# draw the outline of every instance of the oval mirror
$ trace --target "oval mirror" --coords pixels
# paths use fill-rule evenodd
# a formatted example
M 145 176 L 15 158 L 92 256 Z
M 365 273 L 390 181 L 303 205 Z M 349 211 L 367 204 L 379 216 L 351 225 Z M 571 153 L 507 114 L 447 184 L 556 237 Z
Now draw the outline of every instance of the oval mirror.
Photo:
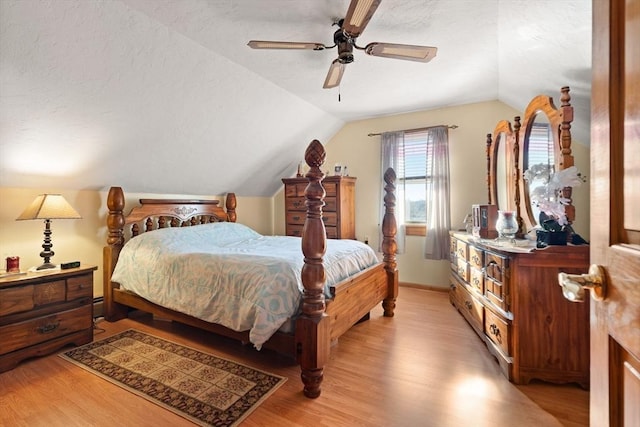
M 538 171 L 537 178 L 529 181 L 524 180 L 525 192 L 525 206 L 533 225 L 539 225 L 540 209 L 536 206 L 531 204 L 530 196 L 535 189 L 544 185 L 549 179 L 556 169 L 556 163 L 555 152 L 557 143 L 554 137 L 555 133 L 547 116 L 544 112 L 538 111 L 534 116 L 525 134 L 523 152 L 523 171 L 534 170 Z
M 508 168 L 507 161 L 507 152 L 508 144 L 506 132 L 501 132 L 497 137 L 496 142 L 497 146 L 496 163 L 496 169 L 495 173 L 496 179 L 496 203 L 499 209 L 509 209 L 508 194 L 508 190 L 507 188 L 509 180 L 507 173 Z
M 511 159 L 512 141 L 513 132 L 509 121 L 503 120 L 496 125 L 492 138 L 490 133 L 487 140 L 492 142 L 489 148 L 489 203 L 497 205 L 498 209 L 508 210 L 512 209 L 513 189 L 510 188 L 512 180 L 513 162 Z

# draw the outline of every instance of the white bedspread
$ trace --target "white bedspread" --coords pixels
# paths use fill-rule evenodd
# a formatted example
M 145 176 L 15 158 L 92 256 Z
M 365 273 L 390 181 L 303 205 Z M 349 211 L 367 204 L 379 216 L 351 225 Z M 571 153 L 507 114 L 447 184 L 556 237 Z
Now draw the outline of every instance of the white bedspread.
M 126 289 L 162 306 L 211 322 L 220 324 L 237 331 L 250 330 L 250 340 L 257 349 L 290 318 L 298 313 L 302 293 L 301 270 L 304 264 L 300 237 L 264 236 L 241 224 L 222 222 L 188 227 L 160 229 L 144 233 L 128 241 L 121 252 L 112 279 Z M 379 262 L 375 252 L 368 246 L 358 241 L 328 239 L 324 262 L 327 280 L 324 294 L 330 298 L 329 287 L 353 274 Z

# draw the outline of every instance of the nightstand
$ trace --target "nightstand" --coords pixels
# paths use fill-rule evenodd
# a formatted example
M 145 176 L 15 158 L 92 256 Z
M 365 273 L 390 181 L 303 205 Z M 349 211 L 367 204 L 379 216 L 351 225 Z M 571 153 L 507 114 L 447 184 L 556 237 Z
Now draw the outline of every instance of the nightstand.
M 81 345 L 91 342 L 93 338 L 93 273 L 98 267 L 82 265 L 77 268 L 39 272 L 31 272 L 21 275 L 8 276 L 0 279 L 0 373 L 12 369 L 24 359 L 51 353 L 69 344 Z

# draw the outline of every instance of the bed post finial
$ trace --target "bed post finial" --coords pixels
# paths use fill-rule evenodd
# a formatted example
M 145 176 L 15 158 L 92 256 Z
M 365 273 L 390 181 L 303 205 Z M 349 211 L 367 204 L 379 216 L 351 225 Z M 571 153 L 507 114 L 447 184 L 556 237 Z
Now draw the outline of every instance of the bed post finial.
M 226 201 L 225 206 L 227 214 L 227 218 L 229 222 L 236 222 L 237 217 L 236 210 L 237 202 L 235 193 L 228 193 L 226 197 Z
M 395 208 L 396 204 L 395 189 L 396 174 L 393 168 L 389 168 L 384 172 L 385 190 L 384 202 L 385 210 L 382 224 L 383 240 L 382 244 L 383 258 L 387 275 L 388 290 L 387 295 L 382 304 L 385 317 L 394 317 L 395 302 L 398 294 L 398 274 L 396 260 L 397 243 L 395 238 L 397 231 L 397 225 L 395 215 Z
M 326 250 L 326 233 L 322 217 L 322 207 L 324 203 L 325 191 L 320 181 L 325 177 L 320 168 L 324 162 L 326 154 L 325 149 L 319 141 L 313 140 L 308 147 L 305 153 L 305 160 L 310 168 L 306 176 L 309 182 L 305 192 L 307 212 L 302 238 L 302 249 L 304 256 L 304 265 L 302 269 L 302 280 L 304 288 L 302 300 L 302 313 L 296 324 L 296 344 L 298 351 L 297 355 L 301 368 L 301 378 L 304 385 L 304 395 L 313 399 L 320 395 L 323 376 L 323 369 L 328 359 L 330 342 L 330 320 L 325 312 L 325 306 L 324 286 L 326 277 L 323 262 L 323 256 Z

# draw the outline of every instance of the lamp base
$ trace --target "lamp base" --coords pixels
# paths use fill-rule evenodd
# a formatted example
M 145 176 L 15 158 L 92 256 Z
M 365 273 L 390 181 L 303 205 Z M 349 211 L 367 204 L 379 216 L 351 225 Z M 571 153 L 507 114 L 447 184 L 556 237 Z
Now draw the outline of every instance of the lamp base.
M 43 264 L 36 268 L 36 271 L 53 268 L 54 268 L 58 267 L 54 264 L 47 262 Z

